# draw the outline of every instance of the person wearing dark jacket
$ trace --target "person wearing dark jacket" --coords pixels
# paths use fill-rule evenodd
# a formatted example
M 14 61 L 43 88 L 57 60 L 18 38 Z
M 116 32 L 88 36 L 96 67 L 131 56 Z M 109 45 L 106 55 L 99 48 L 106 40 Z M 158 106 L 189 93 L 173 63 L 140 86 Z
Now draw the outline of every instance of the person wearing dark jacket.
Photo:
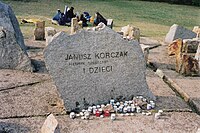
M 76 17 L 76 16 L 73 11 L 74 9 L 74 7 L 72 7 L 68 10 L 67 14 L 67 18 L 71 19 L 70 20 L 70 22 L 72 18 Z
M 82 20 L 82 27 L 87 27 L 88 26 L 87 21 L 87 19 L 83 16 L 85 15 L 81 14 L 80 19 L 81 22 Z

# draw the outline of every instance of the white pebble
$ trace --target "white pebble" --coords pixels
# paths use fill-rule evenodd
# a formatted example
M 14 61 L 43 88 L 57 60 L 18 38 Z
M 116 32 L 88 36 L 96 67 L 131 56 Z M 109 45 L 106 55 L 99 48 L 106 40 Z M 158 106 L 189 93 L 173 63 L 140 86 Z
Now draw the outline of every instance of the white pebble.
M 73 112 L 70 113 L 70 118 L 73 119 L 75 118 L 76 114 Z

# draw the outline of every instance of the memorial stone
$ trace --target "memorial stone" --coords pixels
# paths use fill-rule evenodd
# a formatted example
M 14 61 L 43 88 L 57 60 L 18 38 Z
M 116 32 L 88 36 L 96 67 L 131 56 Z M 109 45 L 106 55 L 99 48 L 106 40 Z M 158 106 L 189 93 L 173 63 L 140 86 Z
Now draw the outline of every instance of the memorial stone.
M 64 100 L 65 108 L 69 111 L 77 108 L 82 109 L 94 104 L 96 105 L 106 103 L 112 98 L 118 100 L 130 100 L 134 96 L 141 95 L 147 98 L 155 100 L 155 97 L 149 89 L 146 80 L 146 66 L 144 56 L 141 47 L 137 41 L 129 41 L 125 40 L 117 33 L 108 27 L 106 25 L 104 28 L 98 31 L 87 31 L 83 30 L 76 34 L 70 36 L 62 32 L 56 34 L 50 43 L 46 48 L 44 52 L 45 62 L 50 74 L 55 82 L 55 83 L 62 98 Z

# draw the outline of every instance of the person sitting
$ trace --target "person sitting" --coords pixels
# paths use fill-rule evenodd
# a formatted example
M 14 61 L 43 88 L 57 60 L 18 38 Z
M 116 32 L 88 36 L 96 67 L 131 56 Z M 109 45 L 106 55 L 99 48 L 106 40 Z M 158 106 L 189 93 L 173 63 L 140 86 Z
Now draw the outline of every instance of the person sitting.
M 76 16 L 73 11 L 74 9 L 74 7 L 72 7 L 67 11 L 67 15 L 66 16 L 69 22 L 70 21 L 71 23 L 71 19 L 75 17 L 76 17 Z
M 67 5 L 65 6 L 64 15 L 64 20 L 66 23 L 70 23 L 71 22 L 71 18 L 70 20 L 69 17 L 68 13 L 69 9 Z
M 101 22 L 105 24 L 106 26 L 107 24 L 107 20 L 98 12 L 96 12 L 94 22 L 95 27 L 96 26 Z
M 61 13 L 60 9 L 57 9 L 57 13 L 56 14 L 52 19 L 53 20 L 58 21 L 61 14 Z
M 58 24 L 61 25 L 66 25 L 65 17 L 64 13 L 61 13 L 59 17 Z
M 90 21 L 91 16 L 90 16 L 88 12 L 83 12 L 84 16 L 88 22 L 89 21 Z
M 83 16 L 85 15 L 81 14 L 80 19 L 81 22 L 82 20 L 82 27 L 87 27 L 88 26 L 87 21 L 87 19 Z

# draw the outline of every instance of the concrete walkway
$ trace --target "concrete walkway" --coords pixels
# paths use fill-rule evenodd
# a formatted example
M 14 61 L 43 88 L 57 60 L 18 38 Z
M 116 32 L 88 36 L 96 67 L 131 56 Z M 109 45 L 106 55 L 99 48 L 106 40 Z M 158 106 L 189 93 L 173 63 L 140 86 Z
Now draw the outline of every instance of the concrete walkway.
M 167 45 L 163 45 L 159 47 L 151 50 L 150 49 L 149 61 L 151 65 L 152 65 L 161 71 L 164 75 L 163 79 L 167 84 L 171 86 L 172 89 L 176 92 L 191 106 L 194 111 L 200 114 L 200 77 L 186 77 L 181 75 L 176 72 L 175 71 L 175 57 L 169 57 L 167 54 Z

